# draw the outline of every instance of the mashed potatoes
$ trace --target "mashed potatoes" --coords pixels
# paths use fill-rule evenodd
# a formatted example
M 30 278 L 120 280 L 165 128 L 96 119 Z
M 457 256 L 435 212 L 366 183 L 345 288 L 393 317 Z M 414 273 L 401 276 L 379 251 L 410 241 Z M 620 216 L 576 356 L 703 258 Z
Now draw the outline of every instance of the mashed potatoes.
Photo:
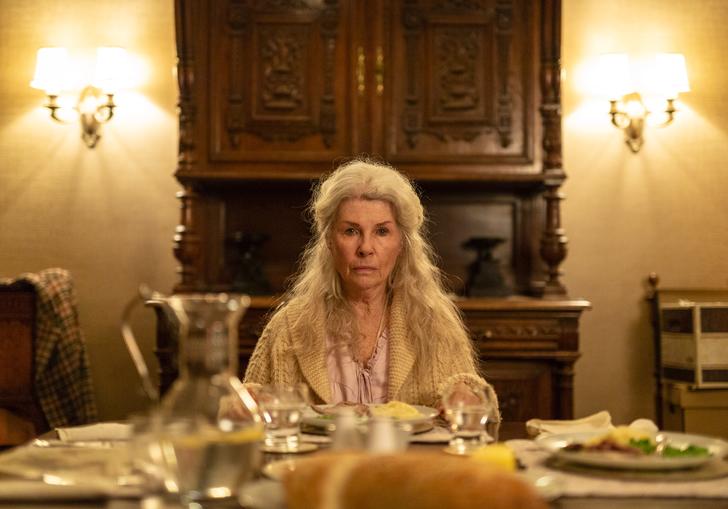
M 654 436 L 655 434 L 645 430 L 633 428 L 626 426 L 618 426 L 610 431 L 606 434 L 595 437 L 588 441 L 584 444 L 586 447 L 595 446 L 606 441 L 610 441 L 621 446 L 632 446 L 634 441 L 646 440 L 654 444 Z
M 370 408 L 370 412 L 373 417 L 388 417 L 396 419 L 408 419 L 420 417 L 422 416 L 416 408 L 406 403 L 399 401 L 389 401 L 388 403 L 371 405 Z

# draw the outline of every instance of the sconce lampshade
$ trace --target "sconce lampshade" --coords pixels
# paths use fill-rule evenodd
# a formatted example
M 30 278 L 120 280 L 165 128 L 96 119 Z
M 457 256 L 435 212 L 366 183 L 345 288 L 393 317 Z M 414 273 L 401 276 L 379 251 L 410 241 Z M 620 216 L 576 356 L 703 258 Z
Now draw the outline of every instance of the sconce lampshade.
M 92 84 L 108 94 L 113 94 L 123 87 L 126 81 L 127 75 L 127 54 L 125 49 L 120 47 L 99 47 L 96 51 L 96 62 L 95 75 Z
M 613 54 L 604 54 L 599 57 L 597 73 L 595 84 L 595 92 L 610 99 L 617 99 L 628 93 L 633 91 L 633 86 L 630 65 L 630 61 L 628 55 L 623 53 L 615 53 Z
M 68 53 L 66 48 L 58 47 L 50 47 L 46 48 L 40 48 L 37 53 L 35 74 L 33 79 L 30 84 L 33 88 L 43 90 L 49 95 L 57 95 L 68 86 L 69 73 L 68 64 Z
M 655 83 L 660 85 L 658 92 L 665 97 L 672 99 L 676 99 L 679 93 L 690 91 L 684 55 L 676 53 L 658 53 L 656 57 L 655 71 L 656 75 Z

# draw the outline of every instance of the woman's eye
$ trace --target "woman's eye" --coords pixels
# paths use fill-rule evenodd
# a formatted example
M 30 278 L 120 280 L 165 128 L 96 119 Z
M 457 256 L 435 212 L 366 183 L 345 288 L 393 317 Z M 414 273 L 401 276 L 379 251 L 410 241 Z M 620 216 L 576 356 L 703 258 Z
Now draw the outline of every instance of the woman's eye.
M 358 232 L 357 231 L 355 228 L 351 227 L 344 229 L 344 234 L 349 236 L 354 235 Z
M 377 235 L 383 236 L 388 234 L 389 233 L 389 229 L 385 227 L 378 227 L 376 231 Z

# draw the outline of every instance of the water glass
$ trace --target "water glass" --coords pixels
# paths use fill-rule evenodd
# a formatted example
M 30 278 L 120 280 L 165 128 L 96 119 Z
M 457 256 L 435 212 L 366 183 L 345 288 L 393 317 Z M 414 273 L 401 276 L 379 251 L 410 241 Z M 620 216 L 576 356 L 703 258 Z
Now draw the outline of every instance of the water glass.
M 449 445 L 449 452 L 465 455 L 488 441 L 489 436 L 486 430 L 487 425 L 490 420 L 498 421 L 494 402 L 490 401 L 485 391 L 481 388 L 467 386 L 461 383 L 451 385 L 444 391 L 442 402 L 445 418 L 453 435 Z
M 159 444 L 165 477 L 164 484 L 167 491 L 178 496 L 184 507 L 195 508 L 205 507 L 217 499 L 229 499 L 237 496 L 238 489 L 245 483 L 253 478 L 260 465 L 259 446 L 262 433 L 259 425 L 253 424 L 227 429 L 213 425 L 195 416 L 183 417 L 170 417 L 163 421 Z
M 287 385 L 275 384 L 264 385 L 255 392 L 264 421 L 265 439 L 263 448 L 264 452 L 283 453 L 291 453 L 302 452 L 302 444 L 300 436 L 300 425 L 303 414 L 309 402 L 308 387 L 304 384 Z

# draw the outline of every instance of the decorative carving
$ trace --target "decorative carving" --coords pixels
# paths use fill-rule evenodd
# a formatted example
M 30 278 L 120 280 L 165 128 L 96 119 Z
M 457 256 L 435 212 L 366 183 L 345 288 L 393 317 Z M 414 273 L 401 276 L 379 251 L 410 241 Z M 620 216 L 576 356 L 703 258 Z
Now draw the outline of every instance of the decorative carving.
M 497 324 L 493 325 L 488 325 L 486 329 L 477 328 L 473 328 L 473 338 L 475 342 L 488 341 L 494 339 L 512 338 L 519 339 L 532 339 L 536 338 L 543 339 L 557 339 L 562 336 L 562 331 L 560 327 L 555 325 L 532 325 L 524 324 L 500 325 Z
M 546 203 L 546 222 L 540 246 L 540 254 L 547 266 L 547 276 L 543 292 L 545 296 L 562 296 L 567 293 L 559 278 L 563 273 L 559 267 L 566 257 L 568 240 L 565 234 L 565 230 L 561 227 L 560 204 L 564 197 L 559 191 L 561 181 L 557 183 L 547 183 L 544 199 Z
M 557 401 L 558 407 L 557 412 L 565 419 L 571 419 L 573 416 L 573 386 L 574 370 L 573 366 L 579 354 L 575 353 L 571 357 L 557 363 L 554 374 L 555 388 L 561 394 L 561 398 Z
M 497 131 L 500 138 L 501 146 L 505 148 L 512 143 L 512 100 L 508 84 L 511 39 L 512 37 L 513 9 L 511 0 L 499 0 L 496 9 L 496 33 L 497 41 L 499 78 L 498 82 L 497 123 Z
M 404 28 L 407 70 L 405 103 L 402 115 L 402 128 L 410 148 L 415 148 L 420 134 L 426 133 L 444 142 L 450 140 L 472 141 L 479 136 L 490 133 L 497 133 L 501 146 L 506 147 L 512 143 L 512 99 L 509 87 L 510 65 L 510 47 L 512 43 L 512 0 L 500 0 L 495 11 L 489 6 L 489 2 L 466 1 L 438 1 L 428 9 L 411 0 L 403 7 L 401 23 Z M 417 53 L 430 47 L 424 41 L 431 41 L 433 54 L 429 61 L 433 62 L 430 81 L 421 75 L 422 70 L 416 63 L 424 59 Z M 477 12 L 478 18 L 465 25 L 447 21 L 447 16 L 467 17 Z M 434 111 L 428 111 L 422 97 L 433 97 L 430 108 Z M 430 84 L 433 90 L 423 90 L 421 83 Z
M 195 131 L 196 111 L 193 98 L 194 72 L 194 56 L 193 43 L 191 39 L 193 33 L 192 24 L 195 14 L 193 10 L 196 4 L 192 1 L 186 0 L 178 0 L 175 10 L 176 44 L 178 53 L 177 74 L 179 93 L 178 105 L 179 119 L 178 172 L 193 171 L 196 161 Z
M 434 2 L 433 9 L 442 10 L 464 10 L 471 11 L 486 10 L 488 6 L 487 0 L 441 0 Z
M 240 142 L 239 133 L 243 129 L 245 115 L 244 111 L 242 91 L 243 86 L 242 79 L 244 71 L 242 67 L 243 61 L 243 36 L 247 26 L 248 15 L 240 1 L 235 1 L 230 6 L 228 13 L 228 24 L 231 35 L 231 84 L 229 88 L 228 103 L 225 119 L 231 145 L 237 148 Z
M 255 9 L 273 9 L 280 10 L 292 8 L 299 9 L 305 9 L 316 5 L 321 0 L 257 0 L 255 3 Z
M 181 280 L 176 287 L 177 292 L 195 289 L 199 274 L 198 266 L 202 264 L 201 239 L 198 226 L 198 209 L 199 195 L 189 186 L 185 186 L 184 190 L 177 193 L 177 197 L 180 201 L 181 220 L 175 230 L 174 241 L 174 255 L 181 264 L 177 270 Z
M 437 100 L 443 110 L 473 110 L 477 105 L 480 99 L 478 93 L 475 72 L 478 54 L 478 34 L 473 30 L 448 30 L 438 41 L 436 66 L 438 70 L 441 94 Z
M 333 145 L 336 123 L 334 89 L 337 28 L 339 24 L 339 12 L 336 0 L 304 1 L 281 0 L 273 2 L 261 1 L 246 5 L 232 4 L 228 12 L 229 42 L 232 61 L 225 119 L 225 125 L 232 148 L 240 147 L 240 135 L 244 132 L 253 134 L 267 141 L 293 142 L 311 134 L 319 133 L 326 148 Z M 321 33 L 323 76 L 318 120 L 312 115 L 314 98 L 310 84 L 312 63 L 318 59 L 314 52 L 311 35 L 316 29 Z M 258 49 L 258 54 L 251 57 L 257 64 L 257 72 L 250 74 L 250 63 L 246 63 L 243 49 L 249 37 L 255 37 L 257 43 L 250 46 Z M 292 8 L 313 12 L 308 23 L 292 22 L 285 14 Z M 282 17 L 274 22 L 270 21 L 269 14 L 279 11 Z M 255 17 L 260 10 L 267 14 L 265 23 Z M 252 101 L 244 100 L 246 89 L 248 94 L 258 91 Z M 247 87 L 243 84 L 244 79 L 257 79 Z
M 333 145 L 336 128 L 336 115 L 334 97 L 334 89 L 335 71 L 334 67 L 337 31 L 338 23 L 338 8 L 335 0 L 327 0 L 327 4 L 321 16 L 321 35 L 324 45 L 325 50 L 324 63 L 324 91 L 321 99 L 320 122 L 320 130 L 325 147 L 329 148 Z
M 273 110 L 292 111 L 301 107 L 305 78 L 302 67 L 302 58 L 305 33 L 300 33 L 292 27 L 278 28 L 266 27 L 261 30 L 260 41 L 262 45 L 260 60 L 263 71 L 262 76 L 263 80 L 261 97 L 263 109 Z
M 567 254 L 567 239 L 561 224 L 560 203 L 564 196 L 558 191 L 566 177 L 562 167 L 561 149 L 560 44 L 560 30 L 561 4 L 560 0 L 542 0 L 541 52 L 540 82 L 542 97 L 542 103 L 540 109 L 543 125 L 543 167 L 545 190 L 543 194 L 546 206 L 546 221 L 540 247 L 540 254 L 547 266 L 547 273 L 543 289 L 543 296 L 557 298 L 566 295 L 566 289 L 560 280 L 562 273 L 560 266 Z

